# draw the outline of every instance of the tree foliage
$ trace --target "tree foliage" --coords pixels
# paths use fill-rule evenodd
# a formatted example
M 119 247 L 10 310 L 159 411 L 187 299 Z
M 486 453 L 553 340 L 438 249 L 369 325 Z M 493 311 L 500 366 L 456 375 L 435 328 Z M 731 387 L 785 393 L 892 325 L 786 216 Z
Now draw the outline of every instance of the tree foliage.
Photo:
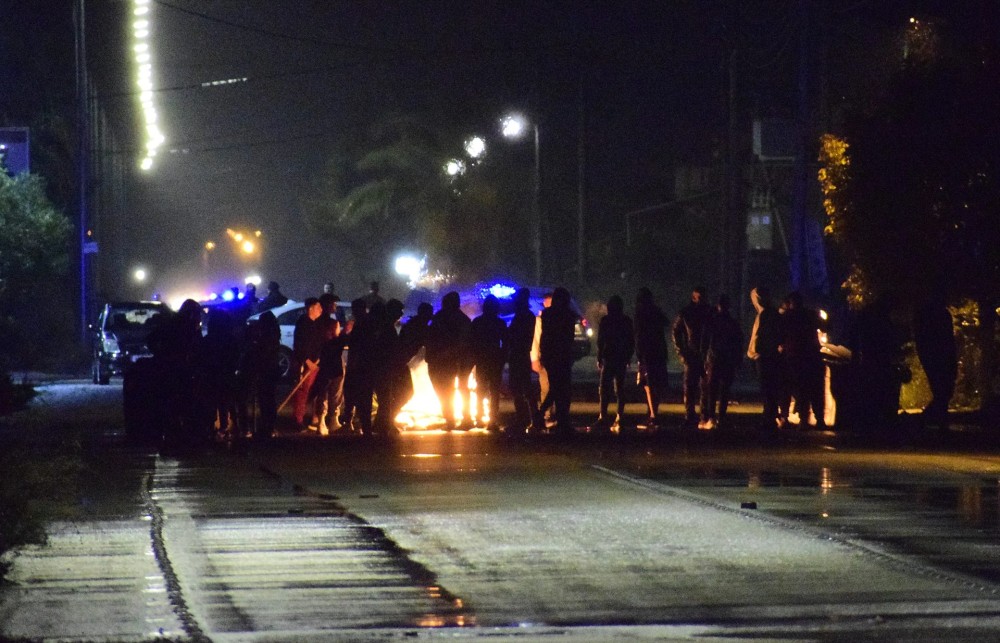
M 978 299 L 996 294 L 1000 270 L 1000 148 L 994 142 L 1000 139 L 1000 86 L 996 58 L 982 51 L 950 52 L 926 23 L 908 42 L 912 46 L 883 94 L 848 120 L 842 133 L 823 137 L 820 176 L 828 219 L 827 231 L 853 266 L 846 285 L 853 302 L 860 305 L 875 292 L 894 292 L 904 300 L 922 301 L 932 289 L 945 289 L 952 299 L 967 297 Z
M 0 370 L 14 360 L 23 360 L 36 348 L 52 343 L 53 338 L 39 336 L 42 330 L 33 320 L 40 311 L 48 318 L 57 318 L 41 304 L 47 298 L 39 293 L 51 293 L 59 290 L 54 285 L 66 271 L 68 264 L 68 244 L 71 226 L 66 217 L 54 208 L 46 196 L 42 179 L 36 175 L 24 174 L 12 178 L 0 171 L 0 324 L 4 341 L 0 342 Z
M 24 174 L 12 178 L 0 172 L 0 299 L 25 293 L 36 280 L 53 276 L 64 272 L 67 267 L 67 242 L 71 227 L 66 217 L 52 206 L 45 194 L 43 180 L 36 175 Z
M 466 279 L 478 279 L 495 273 L 523 273 L 530 261 L 528 222 L 530 183 L 511 168 L 510 160 L 497 145 L 481 163 L 470 159 L 463 151 L 464 136 L 458 132 L 434 128 L 415 116 L 393 116 L 382 123 L 364 140 L 357 143 L 357 153 L 342 153 L 330 160 L 308 208 L 312 227 L 322 234 L 350 239 L 356 247 L 363 248 L 372 269 L 388 261 L 390 254 L 403 249 L 426 252 L 434 269 L 446 271 Z M 444 169 L 450 160 L 463 161 L 463 171 L 450 176 Z M 518 239 L 517 244 L 505 243 L 508 238 Z

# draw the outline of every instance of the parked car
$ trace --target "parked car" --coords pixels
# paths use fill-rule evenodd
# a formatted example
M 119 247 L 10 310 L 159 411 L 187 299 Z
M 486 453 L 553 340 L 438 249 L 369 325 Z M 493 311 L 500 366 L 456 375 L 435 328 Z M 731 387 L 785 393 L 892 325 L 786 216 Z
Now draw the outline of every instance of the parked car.
M 282 379 L 291 378 L 293 340 L 295 324 L 299 318 L 305 311 L 304 302 L 290 300 L 285 304 L 269 311 L 276 316 L 280 331 L 279 364 Z M 336 318 L 344 324 L 353 319 L 348 302 L 337 302 Z M 262 312 L 248 317 L 247 324 L 257 323 Z
M 149 334 L 155 326 L 154 319 L 158 316 L 169 312 L 168 306 L 162 302 L 156 301 L 108 302 L 102 310 L 96 323 L 90 327 L 94 330 L 92 369 L 93 383 L 105 385 L 109 383 L 112 376 L 123 374 L 125 367 L 139 359 L 151 355 L 147 342 Z

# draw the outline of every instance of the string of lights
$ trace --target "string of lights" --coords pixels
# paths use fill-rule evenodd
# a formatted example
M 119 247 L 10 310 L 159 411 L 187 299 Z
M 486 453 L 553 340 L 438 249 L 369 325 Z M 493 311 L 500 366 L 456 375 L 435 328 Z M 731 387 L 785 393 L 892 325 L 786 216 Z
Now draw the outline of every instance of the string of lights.
M 152 55 L 149 42 L 151 33 L 150 0 L 133 0 L 133 50 L 137 67 L 137 83 L 145 130 L 144 155 L 140 162 L 140 168 L 145 171 L 151 170 L 158 151 L 166 140 L 159 127 L 158 116 L 154 100 Z

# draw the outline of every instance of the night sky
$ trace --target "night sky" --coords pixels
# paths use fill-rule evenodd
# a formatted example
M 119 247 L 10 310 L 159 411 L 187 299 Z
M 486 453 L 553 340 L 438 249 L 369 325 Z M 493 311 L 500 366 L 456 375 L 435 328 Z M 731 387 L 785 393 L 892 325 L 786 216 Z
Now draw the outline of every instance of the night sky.
M 150 17 L 156 100 L 166 141 L 153 171 L 141 176 L 130 192 L 127 231 L 106 241 L 126 246 L 117 256 L 150 267 L 154 288 L 164 291 L 205 281 L 201 251 L 207 239 L 222 243 L 226 227 L 263 230 L 266 246 L 259 270 L 265 280 L 278 279 L 292 297 L 314 294 L 325 280 L 334 280 L 343 296 L 359 295 L 368 279 L 381 277 L 394 288 L 391 266 L 357 265 L 339 245 L 307 231 L 302 203 L 312 194 L 320 170 L 345 144 L 392 112 L 419 114 L 450 129 L 494 137 L 499 116 L 515 108 L 527 113 L 540 124 L 544 204 L 552 237 L 572 238 L 575 233 L 578 110 L 581 96 L 586 117 L 586 211 L 589 239 L 617 243 L 623 235 L 622 213 L 674 199 L 674 170 L 681 165 L 716 165 L 724 149 L 729 103 L 729 53 L 731 45 L 737 46 L 736 115 L 748 137 L 752 118 L 795 115 L 797 70 L 800 57 L 800 3 L 792 0 L 610 2 L 297 0 L 152 0 Z M 811 87 L 812 118 L 834 125 L 838 106 L 853 102 L 878 75 L 872 72 L 892 49 L 892 34 L 912 15 L 933 15 L 974 25 L 982 2 L 832 0 L 810 3 L 808 65 L 817 82 Z M 90 67 L 100 83 L 100 100 L 139 161 L 140 125 L 128 39 L 132 4 L 123 0 L 88 1 Z M 219 252 L 211 271 L 216 278 L 236 279 L 247 267 L 223 260 Z M 552 248 L 554 268 L 571 262 L 566 253 Z M 246 82 L 203 88 L 202 83 L 244 77 Z M 51 24 L 65 30 L 65 15 Z

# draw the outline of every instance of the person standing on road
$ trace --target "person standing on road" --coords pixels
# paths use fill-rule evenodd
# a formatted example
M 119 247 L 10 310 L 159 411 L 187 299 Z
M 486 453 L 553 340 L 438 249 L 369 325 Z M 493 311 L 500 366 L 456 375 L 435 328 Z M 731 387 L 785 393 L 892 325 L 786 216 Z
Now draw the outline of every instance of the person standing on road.
M 508 329 L 506 324 L 499 316 L 499 300 L 493 295 L 489 295 L 483 300 L 482 314 L 473 320 L 470 327 L 470 352 L 476 372 L 477 394 L 477 407 L 473 416 L 479 426 L 487 426 L 492 429 L 497 428 L 500 395 Z M 487 398 L 489 402 L 488 412 L 485 403 Z M 488 415 L 489 419 L 488 425 L 486 419 Z
M 647 415 L 646 424 L 651 430 L 660 426 L 660 404 L 668 385 L 666 331 L 669 321 L 659 306 L 655 304 L 651 291 L 647 287 L 643 287 L 637 292 L 634 323 L 635 337 L 635 352 L 638 363 L 638 371 L 637 382 L 644 388 L 647 404 Z
M 545 427 L 532 426 L 538 406 L 538 400 L 532 380 L 532 361 L 531 354 L 537 320 L 530 308 L 530 291 L 526 288 L 520 288 L 513 295 L 514 315 L 510 323 L 507 342 L 508 382 L 514 405 L 514 416 L 512 424 L 507 429 L 508 434 L 522 433 L 533 428 L 538 429 Z
M 316 399 L 314 403 L 320 410 L 319 433 L 324 436 L 341 429 L 338 412 L 343 403 L 344 374 L 343 353 L 347 338 L 346 333 L 342 335 L 340 324 L 334 320 L 334 323 L 324 323 L 326 339 L 320 351 L 318 372 L 309 397 Z
M 321 349 L 327 338 L 328 322 L 322 319 L 323 310 L 318 298 L 312 297 L 305 299 L 305 311 L 296 322 L 293 337 L 293 372 L 300 374 L 293 400 L 293 415 L 299 430 L 319 430 L 320 412 L 316 398 L 310 398 L 311 390 L 317 376 Z M 311 414 L 309 423 L 306 418 L 307 405 L 312 402 Z
M 344 413 L 340 423 L 353 429 L 355 416 L 362 434 L 370 438 L 373 433 L 373 424 L 372 413 L 376 374 L 378 333 L 385 316 L 385 305 L 376 303 L 369 310 L 362 299 L 356 299 L 352 304 L 352 315 L 354 323 L 348 338 L 347 362 L 344 387 Z
M 607 314 L 599 321 L 597 339 L 597 364 L 600 372 L 599 389 L 599 414 L 595 427 L 599 430 L 610 430 L 615 432 L 621 429 L 625 411 L 625 383 L 628 367 L 635 350 L 635 337 L 633 320 L 624 313 L 624 302 L 620 296 L 614 295 L 607 301 Z M 612 387 L 617 405 L 617 416 L 612 423 L 608 415 Z
M 952 316 L 942 295 L 936 294 L 917 310 L 914 317 L 914 338 L 918 357 L 927 376 L 932 397 L 930 402 L 924 407 L 921 417 L 926 424 L 947 428 L 948 422 L 947 417 L 950 400 L 954 393 L 957 374 L 957 349 L 954 334 L 954 324 Z
M 460 308 L 460 297 L 458 292 L 452 291 L 443 296 L 441 309 L 434 314 L 429 325 L 425 352 L 429 377 L 440 402 L 447 429 L 452 430 L 457 428 L 453 401 L 456 389 L 456 380 L 467 379 L 468 373 L 465 368 L 469 362 L 468 349 L 471 320 Z M 463 394 L 463 407 L 471 413 L 466 383 L 459 381 L 459 388 Z
M 717 306 L 707 329 L 706 348 L 706 377 L 708 382 L 707 403 L 702 409 L 702 414 L 698 429 L 709 430 L 725 425 L 731 387 L 742 358 L 743 334 L 739 324 L 730 314 L 730 300 L 726 294 L 719 295 Z
M 750 299 L 756 314 L 746 355 L 755 363 L 759 379 L 763 406 L 761 429 L 767 432 L 786 426 L 789 402 L 786 381 L 786 369 L 780 347 L 784 333 L 782 327 L 783 319 L 780 313 L 772 305 L 769 291 L 763 287 L 758 287 L 750 291 Z
M 252 432 L 254 439 L 268 439 L 272 437 L 275 427 L 277 413 L 276 390 L 280 375 L 279 359 L 280 351 L 280 328 L 276 318 L 272 312 L 266 310 L 247 330 L 245 344 L 239 369 L 243 401 L 241 416 L 246 419 L 240 425 Z
M 400 330 L 399 337 L 399 362 L 406 371 L 400 370 L 397 393 L 398 405 L 401 410 L 413 396 L 414 388 L 411 364 L 425 346 L 428 333 L 428 326 L 433 316 L 433 308 L 430 303 L 423 302 L 418 305 L 416 314 L 405 323 Z
M 398 299 L 390 299 L 383 305 L 376 304 L 373 309 L 377 311 L 377 324 L 373 341 L 373 377 L 374 392 L 378 405 L 374 420 L 373 430 L 376 435 L 387 436 L 396 430 L 395 418 L 401 405 L 398 401 L 404 393 L 400 390 L 402 376 L 409 377 L 409 372 L 403 359 L 396 325 L 403 313 L 403 305 Z
M 784 328 L 784 335 L 781 346 L 781 350 L 784 356 L 791 393 L 795 400 L 795 408 L 799 418 L 800 426 L 805 427 L 808 423 L 811 410 L 815 416 L 817 427 L 821 429 L 825 428 L 824 412 L 825 408 L 825 365 L 822 359 L 821 349 L 818 334 L 822 324 L 818 312 L 804 306 L 802 295 L 797 291 L 789 294 L 785 299 Z
M 554 409 L 555 424 L 553 432 L 563 434 L 571 434 L 574 430 L 571 419 L 570 408 L 572 393 L 573 342 L 577 316 L 572 307 L 570 292 L 562 287 L 558 287 L 553 292 L 551 307 L 543 310 L 541 318 L 540 361 L 548 376 L 549 384 L 549 393 Z
M 550 387 L 549 376 L 540 359 L 540 345 L 542 329 L 541 319 L 542 313 L 551 306 L 553 292 L 542 295 L 542 309 L 536 317 L 531 350 L 531 357 L 532 369 L 538 374 L 539 390 L 539 401 L 533 424 L 541 431 L 546 428 L 552 403 L 552 398 L 550 394 Z
M 237 372 L 239 364 L 239 340 L 236 336 L 233 319 L 225 310 L 213 309 L 208 313 L 206 334 L 200 340 L 197 346 L 195 358 L 196 366 L 202 386 L 201 394 L 207 402 L 205 410 L 206 422 L 217 425 L 218 433 L 238 437 L 242 429 L 239 425 L 237 414 Z
M 704 335 L 712 315 L 712 309 L 705 300 L 705 288 L 698 286 L 693 289 L 690 302 L 679 312 L 673 324 L 672 335 L 674 346 L 683 367 L 683 394 L 685 410 L 685 423 L 689 426 L 696 426 L 699 417 L 695 405 L 704 410 L 707 400 L 707 383 L 705 379 L 705 368 Z

